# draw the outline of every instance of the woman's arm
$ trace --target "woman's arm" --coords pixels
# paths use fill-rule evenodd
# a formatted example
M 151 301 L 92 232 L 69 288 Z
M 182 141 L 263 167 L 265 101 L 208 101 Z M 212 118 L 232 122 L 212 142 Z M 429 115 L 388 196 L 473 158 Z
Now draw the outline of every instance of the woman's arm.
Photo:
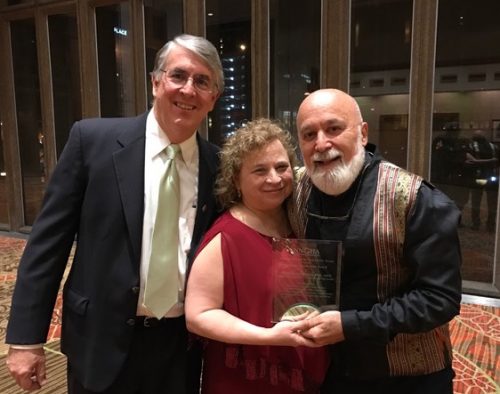
M 223 259 L 221 249 L 221 235 L 217 234 L 198 255 L 195 260 L 189 277 L 185 305 L 186 318 L 188 330 L 201 336 L 222 342 L 255 345 L 310 346 L 316 346 L 313 342 L 301 336 L 297 329 L 298 323 L 290 322 L 281 322 L 270 328 L 259 327 L 234 316 L 223 309 L 223 288 L 224 284 L 223 267 Z

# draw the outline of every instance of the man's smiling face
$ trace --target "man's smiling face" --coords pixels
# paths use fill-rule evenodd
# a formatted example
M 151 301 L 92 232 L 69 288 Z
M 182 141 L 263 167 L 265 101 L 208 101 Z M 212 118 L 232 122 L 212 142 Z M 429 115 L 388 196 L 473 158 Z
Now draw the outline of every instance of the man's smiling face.
M 343 181 L 343 185 L 329 185 L 330 194 L 338 194 L 346 190 L 358 174 L 364 160 L 364 147 L 367 142 L 367 125 L 362 120 L 357 105 L 351 97 L 339 91 L 333 90 L 324 90 L 313 93 L 304 100 L 299 109 L 297 117 L 298 139 L 306 167 L 315 184 L 315 180 L 321 181 L 320 177 L 330 177 L 329 181 L 325 178 L 323 183 L 331 183 L 334 179 L 336 182 Z
M 154 102 L 154 111 L 157 121 L 172 143 L 179 143 L 190 137 L 196 130 L 209 111 L 211 111 L 219 94 L 215 85 L 215 78 L 212 71 L 204 61 L 194 53 L 180 46 L 175 46 L 170 52 L 163 67 L 164 71 L 173 70 L 181 71 L 189 77 L 184 86 L 177 86 L 169 82 L 165 72 L 160 79 L 152 79 Z M 214 84 L 214 89 L 210 91 L 201 91 L 195 88 L 192 77 L 198 77 L 202 76 Z

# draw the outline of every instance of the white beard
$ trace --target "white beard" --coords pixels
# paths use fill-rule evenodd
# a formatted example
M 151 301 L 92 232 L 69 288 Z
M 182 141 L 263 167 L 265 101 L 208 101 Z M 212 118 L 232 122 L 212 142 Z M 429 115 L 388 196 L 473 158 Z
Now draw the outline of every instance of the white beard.
M 323 153 L 315 153 L 312 160 L 327 160 L 340 154 L 340 163 L 336 164 L 331 170 L 323 170 L 316 168 L 306 168 L 314 185 L 320 190 L 326 194 L 331 195 L 339 195 L 347 191 L 360 173 L 365 161 L 365 150 L 362 144 L 358 143 L 358 147 L 357 151 L 349 163 L 345 163 L 344 158 L 336 149 L 332 148 L 328 151 Z

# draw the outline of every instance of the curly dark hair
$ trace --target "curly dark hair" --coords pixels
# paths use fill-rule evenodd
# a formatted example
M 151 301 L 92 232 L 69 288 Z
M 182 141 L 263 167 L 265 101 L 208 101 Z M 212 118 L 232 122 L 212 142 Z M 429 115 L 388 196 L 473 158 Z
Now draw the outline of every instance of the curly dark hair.
M 234 134 L 227 139 L 222 148 L 220 154 L 220 164 L 219 171 L 215 186 L 215 193 L 219 202 L 224 209 L 228 209 L 242 200 L 235 183 L 242 166 L 243 161 L 248 154 L 263 147 L 276 140 L 280 141 L 287 152 L 292 169 L 298 165 L 298 160 L 292 140 L 291 134 L 280 126 L 277 122 L 266 118 L 261 118 L 247 123 L 243 126 L 236 130 Z

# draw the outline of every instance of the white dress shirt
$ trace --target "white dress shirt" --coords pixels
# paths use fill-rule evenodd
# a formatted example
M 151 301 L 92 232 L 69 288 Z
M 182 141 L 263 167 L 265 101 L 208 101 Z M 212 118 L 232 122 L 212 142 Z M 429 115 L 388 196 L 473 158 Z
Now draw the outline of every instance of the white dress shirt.
M 150 111 L 147 118 L 146 128 L 144 190 L 144 215 L 140 272 L 140 289 L 137 315 L 154 316 L 144 305 L 144 292 L 149 266 L 151 251 L 153 227 L 155 223 L 160 179 L 166 170 L 167 160 L 164 149 L 171 143 L 159 125 L 152 110 Z M 167 312 L 166 317 L 176 317 L 184 314 L 184 296 L 187 265 L 187 254 L 190 248 L 195 219 L 198 190 L 199 157 L 196 139 L 196 132 L 189 139 L 179 144 L 182 155 L 176 155 L 175 162 L 180 180 L 179 234 L 178 253 L 178 287 L 179 301 Z

